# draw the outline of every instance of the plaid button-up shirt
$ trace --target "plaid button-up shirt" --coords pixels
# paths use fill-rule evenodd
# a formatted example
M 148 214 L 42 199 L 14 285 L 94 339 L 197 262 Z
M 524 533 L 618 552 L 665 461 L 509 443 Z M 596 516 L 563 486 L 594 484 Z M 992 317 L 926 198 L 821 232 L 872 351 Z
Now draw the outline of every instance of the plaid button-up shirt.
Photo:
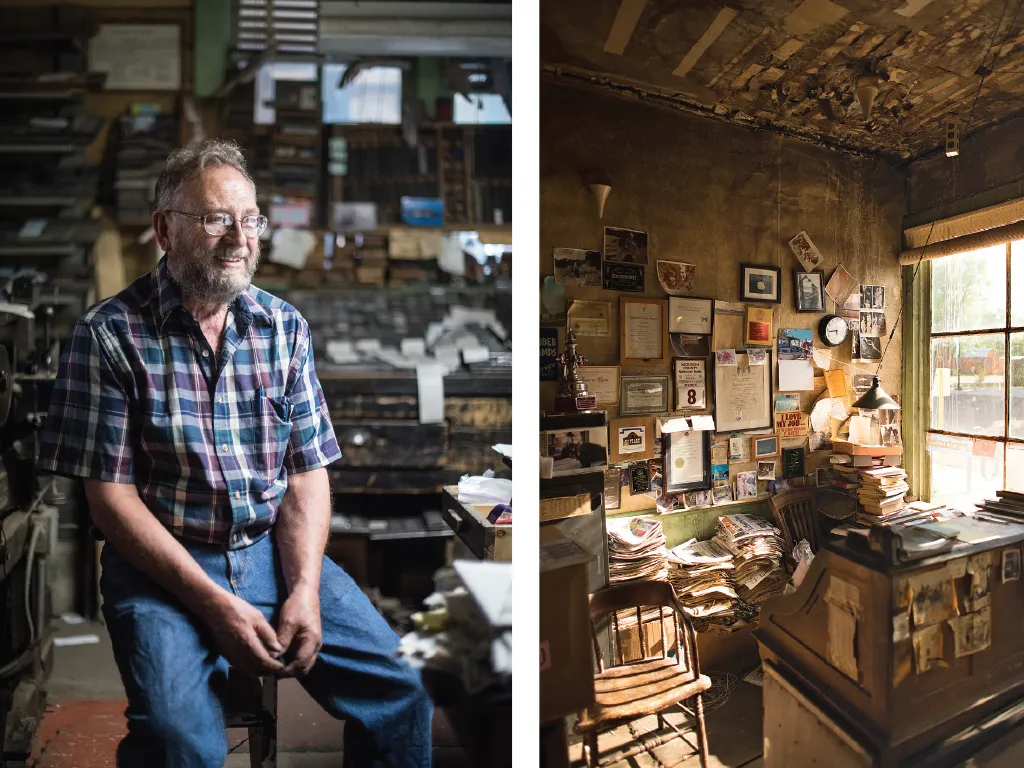
M 147 507 L 176 537 L 238 549 L 254 542 L 271 530 L 290 475 L 326 466 L 340 457 L 325 399 L 315 372 L 308 325 L 294 307 L 252 286 L 230 306 L 221 352 L 218 360 L 166 270 L 166 256 L 151 274 L 143 276 L 119 294 L 94 306 L 79 320 L 65 346 L 41 440 L 40 470 L 62 475 L 134 484 Z

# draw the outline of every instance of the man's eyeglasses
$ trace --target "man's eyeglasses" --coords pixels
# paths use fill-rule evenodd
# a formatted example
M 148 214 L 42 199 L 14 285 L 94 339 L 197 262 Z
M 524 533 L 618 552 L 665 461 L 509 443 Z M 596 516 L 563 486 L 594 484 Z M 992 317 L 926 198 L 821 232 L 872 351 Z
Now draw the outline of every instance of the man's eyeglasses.
M 165 213 L 174 213 L 202 221 L 204 229 L 210 236 L 222 236 L 231 231 L 235 223 L 235 219 L 231 214 L 219 212 L 211 213 L 204 215 L 198 215 L 177 210 L 166 209 Z M 242 217 L 240 221 L 243 233 L 248 237 L 259 237 L 265 230 L 268 224 L 268 220 L 264 215 Z

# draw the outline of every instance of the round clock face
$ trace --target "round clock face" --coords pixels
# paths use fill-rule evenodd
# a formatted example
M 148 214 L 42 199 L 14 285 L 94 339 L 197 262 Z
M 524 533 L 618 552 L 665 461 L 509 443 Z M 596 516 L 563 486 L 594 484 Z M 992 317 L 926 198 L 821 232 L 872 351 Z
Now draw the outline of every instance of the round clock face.
M 845 319 L 837 315 L 833 315 L 824 319 L 820 328 L 820 333 L 823 342 L 831 346 L 837 346 L 845 340 L 849 331 L 847 323 Z

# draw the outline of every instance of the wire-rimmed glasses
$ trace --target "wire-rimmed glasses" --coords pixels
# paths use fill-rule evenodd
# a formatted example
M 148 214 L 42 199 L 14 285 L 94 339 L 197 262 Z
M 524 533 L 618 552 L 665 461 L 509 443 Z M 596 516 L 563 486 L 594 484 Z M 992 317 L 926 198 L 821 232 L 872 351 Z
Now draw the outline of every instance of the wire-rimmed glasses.
M 231 231 L 235 223 L 235 219 L 231 214 L 223 212 L 214 212 L 203 215 L 199 215 L 177 210 L 165 209 L 165 213 L 174 213 L 201 221 L 206 232 L 212 236 L 222 236 Z M 247 237 L 259 237 L 265 231 L 269 220 L 263 215 L 250 216 L 240 218 L 242 230 Z

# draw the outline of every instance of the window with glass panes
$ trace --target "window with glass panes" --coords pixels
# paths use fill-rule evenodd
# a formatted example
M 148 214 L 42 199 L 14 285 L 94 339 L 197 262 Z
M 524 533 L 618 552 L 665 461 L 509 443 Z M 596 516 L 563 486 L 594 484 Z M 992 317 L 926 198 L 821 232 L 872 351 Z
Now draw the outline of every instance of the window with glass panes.
M 1024 490 L 1024 239 L 934 260 L 931 265 L 930 394 L 928 442 L 932 500 L 956 506 L 978 501 L 1000 489 Z

